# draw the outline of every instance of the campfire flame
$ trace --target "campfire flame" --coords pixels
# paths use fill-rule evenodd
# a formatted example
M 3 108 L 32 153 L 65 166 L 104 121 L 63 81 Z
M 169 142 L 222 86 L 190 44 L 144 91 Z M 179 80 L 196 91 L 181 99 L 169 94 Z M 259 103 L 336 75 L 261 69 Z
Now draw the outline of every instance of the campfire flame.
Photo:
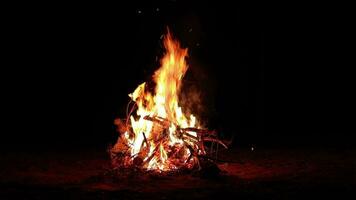
M 111 150 L 114 166 L 127 167 L 137 166 L 142 169 L 158 171 L 167 171 L 185 168 L 191 169 L 199 164 L 198 155 L 206 155 L 202 138 L 203 131 L 198 125 L 195 115 L 186 116 L 179 104 L 179 95 L 182 84 L 182 80 L 188 68 L 186 61 L 188 53 L 188 49 L 181 47 L 178 41 L 174 39 L 168 29 L 168 31 L 164 38 L 164 46 L 166 51 L 161 61 L 161 67 L 154 73 L 153 78 L 155 85 L 154 93 L 148 91 L 146 83 L 139 85 L 129 96 L 134 103 L 131 107 L 126 120 L 116 119 L 115 122 L 121 135 L 116 143 Z

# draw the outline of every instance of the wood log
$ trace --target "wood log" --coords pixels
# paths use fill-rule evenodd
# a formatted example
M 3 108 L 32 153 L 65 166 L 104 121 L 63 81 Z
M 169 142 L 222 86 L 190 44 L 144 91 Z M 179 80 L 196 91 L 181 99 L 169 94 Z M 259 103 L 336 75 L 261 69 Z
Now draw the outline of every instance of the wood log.
M 142 132 L 144 138 L 144 142 L 145 142 L 147 147 L 149 147 L 149 144 L 146 137 L 144 132 Z
M 187 160 L 186 159 L 186 163 L 188 163 L 192 157 L 196 155 L 196 154 L 193 148 L 188 144 L 184 142 L 185 146 L 187 146 L 188 150 L 189 148 L 190 154 Z
M 183 135 L 184 136 L 186 136 L 195 140 L 198 141 L 198 137 L 192 135 L 188 133 L 184 132 Z
M 215 142 L 219 144 L 220 144 L 227 149 L 229 148 L 221 141 L 217 139 L 213 138 L 203 138 L 203 141 L 206 141 Z
M 147 120 L 157 123 L 165 128 L 168 128 L 170 126 L 170 122 L 169 121 L 162 118 L 151 117 L 149 116 L 145 116 L 144 119 Z
M 144 165 L 150 162 L 151 159 L 153 158 L 157 151 L 160 145 L 159 143 L 155 148 L 152 153 L 147 159 L 147 160 L 144 161 L 142 165 Z
M 181 128 L 179 129 L 185 132 L 195 132 L 200 134 L 204 134 L 205 136 L 205 134 L 212 135 L 217 135 L 216 131 L 212 130 L 214 131 L 211 131 L 206 129 L 202 129 L 191 127 L 187 127 L 189 128 Z

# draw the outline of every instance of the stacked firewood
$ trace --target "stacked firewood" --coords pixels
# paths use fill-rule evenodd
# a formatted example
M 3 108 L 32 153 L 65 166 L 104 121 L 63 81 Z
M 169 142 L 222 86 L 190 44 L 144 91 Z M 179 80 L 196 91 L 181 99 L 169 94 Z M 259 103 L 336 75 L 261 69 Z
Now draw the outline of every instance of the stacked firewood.
M 145 133 L 142 132 L 143 139 L 139 153 L 135 155 L 132 155 L 130 146 L 127 142 L 127 138 L 123 137 L 136 137 L 128 120 L 115 119 L 115 124 L 121 134 L 115 146 L 111 148 L 110 153 L 114 167 L 119 168 L 127 168 L 131 167 L 144 168 L 153 159 L 155 155 L 160 154 L 160 145 L 167 145 L 169 140 L 169 127 L 173 124 L 169 120 L 156 116 L 145 116 L 144 119 L 153 122 L 153 131 L 159 134 L 152 134 L 156 137 L 147 138 Z M 169 146 L 167 153 L 167 156 L 174 167 L 173 169 L 186 168 L 193 169 L 201 169 L 201 159 L 209 159 L 214 160 L 214 154 L 216 160 L 219 144 L 225 148 L 228 148 L 224 141 L 219 140 L 217 132 L 193 127 L 186 128 L 182 128 L 175 124 L 174 124 L 176 128 L 174 134 L 176 138 L 180 139 L 183 143 L 176 145 Z M 151 143 L 155 144 L 153 151 L 149 149 Z M 189 154 L 185 153 L 188 150 Z M 127 114 L 130 116 L 131 112 Z M 189 156 L 184 156 L 186 154 Z

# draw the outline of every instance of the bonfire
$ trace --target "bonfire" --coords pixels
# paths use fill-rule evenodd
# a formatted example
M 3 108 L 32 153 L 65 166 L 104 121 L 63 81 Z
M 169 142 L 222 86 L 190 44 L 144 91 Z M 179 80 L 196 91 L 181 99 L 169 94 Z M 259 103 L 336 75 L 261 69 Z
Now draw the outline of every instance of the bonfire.
M 166 171 L 174 171 L 182 169 L 201 169 L 201 159 L 209 158 L 208 153 L 213 151 L 209 147 L 221 145 L 227 147 L 218 137 L 217 132 L 208 130 L 200 126 L 197 117 L 192 114 L 186 115 L 183 108 L 179 104 L 179 95 L 182 84 L 182 80 L 188 68 L 186 60 L 188 53 L 188 49 L 181 47 L 179 42 L 173 38 L 169 30 L 163 39 L 165 49 L 165 53 L 161 61 L 161 67 L 153 74 L 153 80 L 155 87 L 153 91 L 149 90 L 147 83 L 142 83 L 129 95 L 130 99 L 127 108 L 127 115 L 125 119 L 116 119 L 115 124 L 119 133 L 118 139 L 116 143 L 110 150 L 111 157 L 113 166 L 117 168 L 138 168 L 144 170 L 161 172 Z

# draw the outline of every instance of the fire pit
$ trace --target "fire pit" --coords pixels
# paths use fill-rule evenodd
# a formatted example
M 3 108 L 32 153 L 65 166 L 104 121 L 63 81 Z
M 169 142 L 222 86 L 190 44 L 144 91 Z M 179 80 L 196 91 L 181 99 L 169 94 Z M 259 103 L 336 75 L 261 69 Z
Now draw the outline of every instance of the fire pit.
M 133 168 L 157 172 L 174 171 L 186 169 L 191 170 L 201 170 L 205 161 L 212 161 L 212 155 L 216 155 L 219 145 L 227 148 L 226 144 L 218 139 L 218 135 L 216 131 L 210 131 L 201 126 L 198 119 L 194 114 L 184 112 L 184 108 L 180 107 L 179 100 L 179 95 L 182 84 L 182 80 L 188 68 L 186 60 L 188 53 L 188 49 L 181 48 L 180 44 L 167 29 L 167 33 L 164 37 L 165 54 L 161 60 L 161 67 L 153 74 L 154 89 L 149 88 L 147 83 L 140 84 L 129 96 L 131 99 L 127 107 L 127 115 L 125 119 L 116 119 L 115 124 L 120 135 L 115 145 L 110 149 L 110 153 L 113 166 L 118 169 L 127 168 Z

